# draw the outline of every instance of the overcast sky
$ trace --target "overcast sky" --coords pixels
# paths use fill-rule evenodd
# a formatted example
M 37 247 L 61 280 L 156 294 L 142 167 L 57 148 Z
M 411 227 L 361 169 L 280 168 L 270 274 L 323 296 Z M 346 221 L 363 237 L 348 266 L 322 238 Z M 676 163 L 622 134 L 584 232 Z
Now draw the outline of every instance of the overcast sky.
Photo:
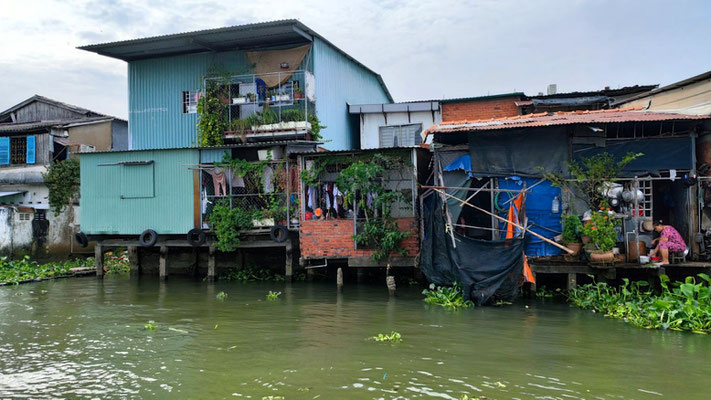
M 403 0 L 333 1 L 241 1 L 117 0 L 109 1 L 64 0 L 60 1 L 0 0 L 0 111 L 37 94 L 123 118 L 127 117 L 127 68 L 124 62 L 79 50 L 75 46 L 295 17 L 382 76 L 396 101 L 474 96 L 519 91 L 532 95 L 545 90 L 548 83 L 557 83 L 559 92 L 590 90 L 639 84 L 667 84 L 711 70 L 711 2 L 705 1 L 478 1 L 415 1 Z

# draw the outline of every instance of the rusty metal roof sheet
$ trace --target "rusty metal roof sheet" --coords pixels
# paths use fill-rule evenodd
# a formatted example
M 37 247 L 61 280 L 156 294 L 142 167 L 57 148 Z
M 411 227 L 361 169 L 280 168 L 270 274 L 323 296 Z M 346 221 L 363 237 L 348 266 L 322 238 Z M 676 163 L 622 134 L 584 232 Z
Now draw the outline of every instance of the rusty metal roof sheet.
M 539 113 L 483 120 L 470 120 L 442 122 L 439 126 L 434 126 L 427 130 L 427 134 L 475 131 L 484 131 L 502 129 L 552 126 L 574 124 L 598 124 L 632 122 L 647 122 L 658 121 L 711 119 L 710 116 L 687 115 L 671 113 L 665 113 L 641 111 L 641 108 L 628 108 L 624 109 L 615 109 L 588 111 L 556 112 Z

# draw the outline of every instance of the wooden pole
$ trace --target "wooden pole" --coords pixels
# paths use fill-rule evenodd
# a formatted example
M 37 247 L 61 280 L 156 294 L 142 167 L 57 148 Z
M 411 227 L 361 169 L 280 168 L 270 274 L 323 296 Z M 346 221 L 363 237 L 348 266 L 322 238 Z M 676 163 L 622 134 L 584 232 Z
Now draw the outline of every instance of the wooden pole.
M 100 242 L 95 245 L 95 265 L 96 273 L 97 277 L 102 278 L 104 274 L 104 250 L 103 246 Z
M 516 223 L 508 221 L 508 220 L 493 213 L 464 201 L 437 188 L 431 188 L 434 190 L 448 197 L 452 198 L 461 203 L 484 213 L 498 219 L 511 224 L 520 229 L 525 230 L 526 228 Z M 575 252 L 537 233 L 532 231 L 527 231 L 532 235 L 573 255 Z

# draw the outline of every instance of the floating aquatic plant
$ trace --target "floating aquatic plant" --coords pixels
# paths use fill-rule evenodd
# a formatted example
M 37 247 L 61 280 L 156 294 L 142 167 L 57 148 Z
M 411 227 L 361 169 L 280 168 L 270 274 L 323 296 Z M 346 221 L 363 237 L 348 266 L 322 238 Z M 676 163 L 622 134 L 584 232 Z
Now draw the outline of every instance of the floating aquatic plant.
M 430 284 L 429 289 L 425 289 L 422 293 L 425 297 L 424 301 L 429 304 L 438 305 L 449 309 L 466 308 L 474 306 L 474 303 L 469 300 L 464 300 L 462 290 L 456 282 L 452 287 L 442 286 L 437 286 L 434 284 Z
M 266 299 L 272 301 L 277 300 L 281 294 L 281 292 L 277 292 L 269 291 L 270 292 L 266 295 Z
M 701 279 L 698 283 L 694 277 L 687 277 L 684 282 L 671 283 L 667 275 L 660 275 L 661 292 L 657 294 L 648 288 L 648 283 L 644 281 L 632 282 L 625 278 L 622 285 L 618 288 L 613 287 L 604 282 L 600 282 L 583 285 L 570 291 L 568 300 L 575 306 L 603 313 L 607 316 L 620 319 L 638 326 L 650 329 L 667 329 L 707 334 L 711 332 L 711 278 L 706 274 L 696 275 Z
M 389 334 L 384 334 L 380 333 L 377 335 L 370 338 L 370 339 L 375 341 L 378 342 L 388 342 L 393 343 L 402 341 L 402 337 L 400 333 L 393 331 Z
M 216 298 L 219 300 L 224 300 L 226 299 L 228 295 L 223 290 L 216 295 Z
M 144 324 L 144 329 L 149 330 L 156 330 L 156 325 L 155 321 L 151 320 Z

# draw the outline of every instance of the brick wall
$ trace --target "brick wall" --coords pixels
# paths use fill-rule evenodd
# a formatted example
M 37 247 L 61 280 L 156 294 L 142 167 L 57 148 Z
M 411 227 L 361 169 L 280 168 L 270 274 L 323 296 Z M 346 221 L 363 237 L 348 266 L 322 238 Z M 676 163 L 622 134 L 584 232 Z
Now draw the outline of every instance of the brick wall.
M 356 250 L 352 239 L 353 231 L 353 220 L 301 220 L 300 225 L 300 248 L 301 256 L 306 259 L 315 259 L 327 257 L 371 257 L 372 251 L 368 250 Z M 408 230 L 413 233 L 401 243 L 408 252 L 408 256 L 415 257 L 419 251 L 418 225 L 415 218 L 402 218 L 396 220 L 402 231 Z
M 466 120 L 476 120 L 514 116 L 519 115 L 519 111 L 514 102 L 520 99 L 517 95 L 516 97 L 501 98 L 486 100 L 476 100 L 446 103 L 442 103 L 442 121 L 446 122 Z

